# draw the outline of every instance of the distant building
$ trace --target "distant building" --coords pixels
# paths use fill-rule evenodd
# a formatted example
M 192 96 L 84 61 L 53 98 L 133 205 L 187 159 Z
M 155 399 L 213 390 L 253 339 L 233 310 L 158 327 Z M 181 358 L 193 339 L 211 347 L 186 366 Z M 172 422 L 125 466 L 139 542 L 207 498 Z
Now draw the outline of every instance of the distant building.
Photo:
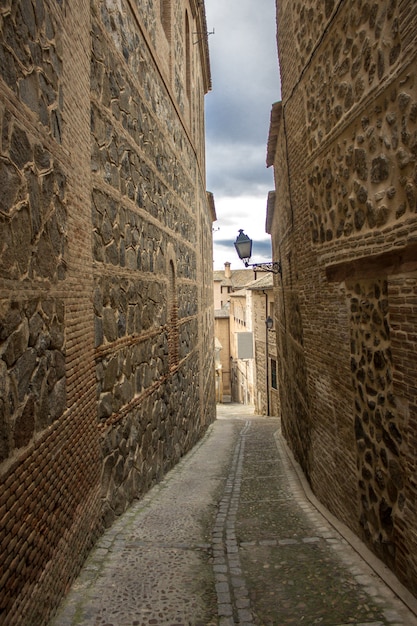
M 247 296 L 252 317 L 252 324 L 254 336 L 254 351 L 256 379 L 255 392 L 255 414 L 277 416 L 280 415 L 277 370 L 277 349 L 275 331 L 275 309 L 274 274 L 266 273 L 247 286 Z
M 213 273 L 214 297 L 215 335 L 219 351 L 219 357 L 221 368 L 217 368 L 216 391 L 216 398 L 218 402 L 232 402 L 232 387 L 231 376 L 232 372 L 231 351 L 230 318 L 230 297 L 235 291 L 240 289 L 253 280 L 254 275 L 252 269 L 246 269 L 232 270 L 229 261 L 224 264 L 224 270 L 215 270 Z
M 131 2 L 16 0 L 2 5 L 0 39 L 0 118 L 1 134 L 0 191 L 0 543 L 3 547 L 0 594 L 0 623 L 25 626 L 45 624 L 78 571 L 97 537 L 135 498 L 139 498 L 199 440 L 215 417 L 214 327 L 212 265 L 212 223 L 215 218 L 214 203 L 205 186 L 204 96 L 211 86 L 204 2 L 194 0 Z
M 282 279 L 276 283 L 275 310 L 278 359 L 278 382 L 283 432 L 318 498 L 355 533 L 393 570 L 412 592 L 417 593 L 417 494 L 416 477 L 417 453 L 417 175 L 417 3 L 412 0 L 364 2 L 277 0 L 278 47 L 283 101 L 273 105 L 266 163 L 274 168 L 276 193 L 268 204 L 268 228 L 272 238 L 273 258 L 282 262 Z
M 250 299 L 248 298 L 249 293 L 245 288 L 232 294 L 230 300 L 230 344 L 231 378 L 232 399 L 234 402 L 255 405 L 256 383 L 255 357 L 253 325 L 253 319 Z
M 232 271 L 229 263 L 225 263 L 225 272 L 220 271 L 214 272 L 215 304 L 223 304 L 222 308 L 215 308 L 215 333 L 220 365 L 217 369 L 217 402 L 237 402 L 254 405 L 256 412 L 265 415 L 277 415 L 279 402 L 277 386 L 277 364 L 274 322 L 274 298 L 272 274 L 260 272 L 255 273 L 250 269 Z M 272 329 L 266 328 L 267 317 L 271 318 Z
M 214 290 L 214 306 L 215 310 L 221 310 L 229 301 L 229 295 L 234 292 L 242 288 L 247 284 L 254 279 L 254 274 L 252 269 L 244 269 L 232 270 L 229 262 L 224 263 L 224 270 L 216 270 L 213 272 Z
M 277 363 L 277 356 L 274 325 L 274 303 L 273 280 L 272 274 L 267 273 L 249 283 L 246 288 L 232 294 L 230 306 L 231 384 L 233 401 L 254 405 L 255 413 L 263 415 L 277 415 L 279 402 L 276 371 Z M 270 317 L 270 329 L 265 323 Z

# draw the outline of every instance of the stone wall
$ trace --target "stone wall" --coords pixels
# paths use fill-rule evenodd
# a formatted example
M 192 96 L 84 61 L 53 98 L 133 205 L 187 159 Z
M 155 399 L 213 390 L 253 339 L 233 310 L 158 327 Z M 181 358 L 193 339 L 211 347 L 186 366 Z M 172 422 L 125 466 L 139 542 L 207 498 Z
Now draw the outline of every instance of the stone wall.
M 98 400 L 98 417 L 101 422 L 105 463 L 103 490 L 107 524 L 123 510 L 132 498 L 145 491 L 193 445 L 212 418 L 207 415 L 196 424 L 193 418 L 207 402 L 207 392 L 200 391 L 200 367 L 208 367 L 214 351 L 208 347 L 214 318 L 204 324 L 203 317 L 208 308 L 207 285 L 198 293 L 197 276 L 201 281 L 206 268 L 200 270 L 197 258 L 199 251 L 198 234 L 206 231 L 209 222 L 201 223 L 206 206 L 205 191 L 198 166 L 182 118 L 173 116 L 171 94 L 158 71 L 150 49 L 141 40 L 137 25 L 143 18 L 148 33 L 155 45 L 165 35 L 158 20 L 159 5 L 146 12 L 126 1 L 122 13 L 111 4 L 98 1 L 93 22 L 92 94 L 93 216 L 97 396 Z M 180 19 L 173 14 L 173 42 L 176 62 L 181 69 L 184 41 L 184 16 Z M 197 348 L 207 336 L 208 363 L 199 362 Z M 114 32 L 116 15 L 123 27 Z M 193 97 L 201 100 L 204 94 L 195 90 Z M 177 104 L 185 111 L 182 94 Z M 141 68 L 141 81 L 136 80 L 137 68 Z M 199 337 L 199 322 L 205 328 Z M 166 124 L 169 119 L 169 135 Z
M 222 368 L 221 371 L 221 385 L 222 393 L 218 399 L 221 402 L 226 401 L 230 402 L 232 390 L 231 387 L 231 372 L 230 349 L 230 325 L 229 316 L 222 315 L 215 316 L 215 336 L 219 341 L 222 347 L 220 354 L 220 360 Z
M 253 320 L 254 340 L 254 356 L 256 377 L 255 382 L 255 394 L 254 398 L 255 414 L 264 415 L 268 415 L 267 408 L 268 403 L 266 394 L 267 388 L 266 361 L 267 357 L 266 352 L 266 339 L 265 320 L 267 316 L 266 311 L 266 302 L 267 296 L 261 292 L 253 291 L 248 293 L 248 299 Z
M 359 473 L 360 521 L 366 537 L 381 549 L 386 560 L 395 557 L 394 525 L 401 518 L 405 503 L 404 459 L 402 454 L 404 431 L 404 415 L 398 410 L 393 385 L 393 367 L 388 310 L 387 281 L 358 281 L 347 295 L 350 301 L 351 357 L 351 367 L 355 401 L 355 433 Z
M 90 187 L 89 2 L 77 0 L 69 6 L 65 3 L 3 2 L 0 11 L 0 121 L 1 141 L 0 164 L 0 464 L 0 541 L 2 548 L 0 595 L 0 622 L 4 624 L 41 624 L 63 594 L 68 583 L 77 573 L 101 526 L 99 487 L 101 457 L 96 427 L 93 354 Z M 76 40 L 69 35 L 77 31 Z
M 379 2 L 309 2 L 301 4 L 277 0 L 278 38 L 282 85 L 281 121 L 275 139 L 274 167 L 277 199 L 270 218 L 274 258 L 282 260 L 283 274 L 276 295 L 278 313 L 277 344 L 280 356 L 279 377 L 283 431 L 317 494 L 327 507 L 363 538 L 413 592 L 417 592 L 415 486 L 415 358 L 415 284 L 417 267 L 415 249 L 417 190 L 416 171 L 417 109 L 416 40 L 417 10 L 415 3 L 405 0 Z
M 238 337 L 239 333 L 251 333 L 253 338 L 253 322 L 250 298 L 247 291 L 242 290 L 230 294 L 230 350 L 232 402 L 255 405 L 256 371 L 254 358 L 239 358 L 238 347 Z
M 190 2 L 168 3 L 170 14 L 161 21 L 160 2 L 53 1 L 5 0 L 0 9 L 0 523 L 3 560 L 0 571 L 0 624 L 44 625 L 75 576 L 98 534 L 178 461 L 202 435 L 215 416 L 211 227 L 213 217 L 205 189 L 204 156 L 204 93 L 211 87 L 206 41 L 191 45 L 192 32 L 205 29 L 204 6 Z M 190 23 L 186 43 L 185 13 Z
M 417 191 L 414 173 L 417 150 L 417 105 L 414 81 L 407 69 L 380 94 L 376 94 L 363 111 L 360 120 L 355 120 L 316 161 L 308 176 L 310 213 L 312 217 L 312 234 L 314 243 L 323 243 L 355 237 L 359 238 L 357 256 L 364 254 L 363 232 L 389 228 L 399 239 L 407 237 L 407 218 L 412 218 L 417 206 Z M 390 250 L 391 240 L 382 247 Z
M 256 273 L 258 281 L 248 288 L 248 298 L 253 319 L 254 339 L 254 352 L 256 379 L 254 400 L 255 408 L 255 414 L 272 416 L 279 415 L 279 398 L 276 392 L 272 387 L 271 359 L 277 360 L 275 325 L 270 329 L 266 330 L 266 320 L 269 315 L 274 319 L 274 298 L 272 286 L 273 280 L 272 275 Z

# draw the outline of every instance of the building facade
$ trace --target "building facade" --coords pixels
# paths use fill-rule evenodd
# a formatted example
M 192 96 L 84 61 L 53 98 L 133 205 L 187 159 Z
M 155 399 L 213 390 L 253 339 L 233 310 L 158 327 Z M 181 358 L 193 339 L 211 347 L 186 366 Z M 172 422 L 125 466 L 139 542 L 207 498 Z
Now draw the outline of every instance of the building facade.
M 246 288 L 231 294 L 230 301 L 230 349 L 231 371 L 231 383 L 232 401 L 248 405 L 255 405 L 256 385 L 255 354 L 254 345 L 253 322 L 251 304 L 248 298 Z
M 232 402 L 231 373 L 230 333 L 230 305 L 226 305 L 221 309 L 215 310 L 215 318 L 214 323 L 218 360 L 216 372 L 217 372 L 216 385 L 216 401 L 222 403 Z
M 417 592 L 417 507 L 416 486 L 417 369 L 416 348 L 417 310 L 416 212 L 417 202 L 416 152 L 417 140 L 417 4 L 411 0 L 387 0 L 377 3 L 309 0 L 301 5 L 288 0 L 277 0 L 278 42 L 283 102 L 273 105 L 267 163 L 275 169 L 276 201 L 269 205 L 268 223 L 272 239 L 274 259 L 282 262 L 282 279 L 276 290 L 278 372 L 283 432 L 309 480 L 316 495 L 340 519 L 359 535 L 413 592 Z
M 216 338 L 222 330 L 223 346 L 227 341 L 226 332 L 228 333 L 230 381 L 231 401 L 240 403 L 253 405 L 255 413 L 261 415 L 279 415 L 279 402 L 277 368 L 277 350 L 275 336 L 275 306 L 272 274 L 261 274 L 261 277 L 250 281 L 244 288 L 230 294 L 230 303 L 226 310 L 222 309 L 223 317 L 219 316 L 215 319 Z
M 218 366 L 216 369 L 216 400 L 221 403 L 235 401 L 232 391 L 233 358 L 231 354 L 231 343 L 232 339 L 230 321 L 230 300 L 231 294 L 241 289 L 253 280 L 253 271 L 249 269 L 231 270 L 231 263 L 227 262 L 224 265 L 224 270 L 214 270 L 213 275 L 214 299 L 214 315 L 215 319 L 214 323 L 215 333 L 218 349 Z
M 211 87 L 204 4 L 195 0 L 72 0 L 5 0 L 0 10 L 0 391 L 0 542 L 3 550 L 0 571 L 0 624 L 44 625 L 70 583 L 99 533 L 152 485 L 192 447 L 215 417 L 212 240 L 213 203 L 205 188 L 204 95 Z
M 247 288 L 247 296 L 249 301 L 253 322 L 255 371 L 256 371 L 255 404 L 255 415 L 279 416 L 279 402 L 277 368 L 277 348 L 275 332 L 275 311 L 274 286 L 274 274 L 267 273 L 251 283 Z
M 230 299 L 230 294 L 245 287 L 248 283 L 252 281 L 254 277 L 254 272 L 250 269 L 241 269 L 235 270 L 231 268 L 231 263 L 227 262 L 224 265 L 224 270 L 215 270 L 213 273 L 214 297 L 214 306 L 215 310 L 220 310 L 228 304 Z

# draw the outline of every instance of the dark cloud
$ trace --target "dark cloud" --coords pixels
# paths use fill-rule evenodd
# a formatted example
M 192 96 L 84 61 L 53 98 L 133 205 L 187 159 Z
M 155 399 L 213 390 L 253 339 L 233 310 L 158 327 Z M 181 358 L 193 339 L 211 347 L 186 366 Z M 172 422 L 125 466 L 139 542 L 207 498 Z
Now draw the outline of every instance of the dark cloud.
M 242 141 L 254 145 L 261 143 L 265 144 L 267 139 L 269 129 L 270 111 L 274 98 L 274 94 L 271 89 L 264 89 L 264 94 L 253 85 L 253 81 L 241 79 L 232 82 L 233 88 L 228 83 L 220 93 L 221 85 L 214 86 L 215 90 L 206 96 L 206 111 L 208 138 L 210 142 L 219 141 L 223 144 L 224 140 L 238 143 Z
M 272 255 L 271 242 L 269 238 L 264 240 L 259 240 L 253 242 L 252 252 L 253 262 L 268 260 L 272 260 Z
M 266 168 L 266 147 L 265 143 L 257 145 L 230 142 L 229 144 L 210 142 L 207 148 L 210 157 L 208 158 L 207 179 L 208 188 L 215 191 L 216 197 L 220 194 L 230 196 L 262 194 L 267 194 L 273 184 L 273 171 Z
M 213 92 L 206 97 L 207 135 L 210 140 L 243 141 L 253 144 L 265 143 L 267 139 L 270 107 L 279 97 L 279 77 L 276 44 L 275 0 L 206 0 L 206 9 L 209 26 L 215 28 L 215 33 L 209 39 Z
M 271 243 L 269 238 L 262 240 L 253 240 L 251 263 L 270 261 L 272 257 Z M 216 245 L 221 251 L 223 256 L 237 268 L 242 262 L 239 258 L 235 249 L 234 244 L 235 239 L 216 239 Z
M 266 205 L 268 192 L 274 187 L 272 170 L 266 168 L 266 149 L 268 137 L 271 105 L 280 99 L 279 75 L 276 40 L 275 0 L 205 0 L 208 29 L 216 32 L 209 37 L 210 58 L 213 89 L 206 97 L 206 127 L 207 187 L 214 195 L 221 239 L 214 236 L 214 255 L 216 264 L 222 266 L 226 254 L 238 260 L 233 247 L 234 238 L 226 241 L 226 237 L 236 237 L 238 228 L 245 228 L 254 239 L 254 255 L 262 257 L 270 255 L 270 246 L 265 234 Z

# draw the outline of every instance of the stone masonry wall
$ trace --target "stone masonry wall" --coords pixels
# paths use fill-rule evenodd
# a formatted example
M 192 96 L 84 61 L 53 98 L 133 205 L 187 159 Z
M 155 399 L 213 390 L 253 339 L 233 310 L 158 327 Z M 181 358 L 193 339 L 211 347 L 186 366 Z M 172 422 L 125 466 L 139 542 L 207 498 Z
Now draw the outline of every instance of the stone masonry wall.
M 140 27 L 143 14 L 127 1 L 121 10 L 106 2 L 98 2 L 95 13 L 92 67 L 92 142 L 93 190 L 92 214 L 94 227 L 96 363 L 98 416 L 101 422 L 104 462 L 102 493 L 107 524 L 123 511 L 132 499 L 145 491 L 193 445 L 213 418 L 213 408 L 204 417 L 200 414 L 211 389 L 200 390 L 200 366 L 208 367 L 214 352 L 209 350 L 207 363 L 199 362 L 197 346 L 204 337 L 211 337 L 212 319 L 199 337 L 199 318 L 210 305 L 197 288 L 197 277 L 202 277 L 197 263 L 198 239 L 206 200 L 193 150 L 180 118 L 173 117 L 171 96 L 160 76 Z M 177 21 L 174 14 L 176 51 L 175 58 L 181 58 L 185 34 L 176 32 L 185 21 Z M 149 36 L 157 42 L 158 30 L 152 26 Z M 146 12 L 146 24 L 154 24 L 151 14 Z M 116 17 L 123 27 L 114 32 Z M 141 73 L 139 82 L 136 75 L 138 67 Z M 171 267 L 174 271 L 171 285 Z
M 391 276 L 388 285 L 388 290 L 391 360 L 395 366 L 392 370 L 392 388 L 396 404 L 396 413 L 400 416 L 399 433 L 396 443 L 396 449 L 399 453 L 400 462 L 394 457 L 395 480 L 396 489 L 401 493 L 400 507 L 395 520 L 396 554 L 396 568 L 405 580 L 414 580 L 417 567 L 417 547 L 415 523 L 417 512 L 416 483 L 416 417 L 417 413 L 416 400 L 416 387 L 417 373 L 415 333 L 417 280 L 416 271 L 405 275 Z
M 355 432 L 359 473 L 360 523 L 367 539 L 380 549 L 381 555 L 391 565 L 395 563 L 395 527 L 401 518 L 405 503 L 405 460 L 402 454 L 404 431 L 403 415 L 398 411 L 393 386 L 393 365 L 388 316 L 388 304 L 387 281 L 357 281 L 348 295 L 351 309 L 351 368 L 355 393 Z
M 91 266 L 89 65 L 90 11 L 89 2 L 14 2 L 5 1 L 0 8 L 0 427 L 0 540 L 2 557 L 0 568 L 0 621 L 1 625 L 43 624 L 78 571 L 100 529 L 100 452 L 96 426 L 91 298 L 92 288 Z
M 368 230 L 390 229 L 399 238 L 406 238 L 408 230 L 406 220 L 414 215 L 417 205 L 417 190 L 414 172 L 417 147 L 417 107 L 415 81 L 406 69 L 383 93 L 372 100 L 359 120 L 355 120 L 330 148 L 317 160 L 309 175 L 309 202 L 312 219 L 312 234 L 314 243 L 322 243 L 354 237 L 358 239 L 357 255 L 362 254 L 365 244 L 360 234 Z M 384 245 L 389 250 L 391 241 Z
M 195 324 L 200 348 L 198 369 L 199 375 L 199 402 L 202 409 L 199 417 L 200 423 L 196 423 L 196 430 L 201 429 L 205 430 L 215 417 L 216 413 L 215 378 L 214 353 L 214 307 L 212 254 L 213 249 L 212 232 L 212 224 L 216 217 L 205 209 L 208 199 L 205 188 L 200 186 L 198 193 L 198 199 L 197 206 L 199 207 L 200 219 L 197 236 L 199 242 L 197 258 L 197 275 L 200 279 L 197 288 L 197 296 L 200 303 L 200 310 L 197 323 Z M 204 133 L 203 117 L 199 119 L 200 128 L 199 132 Z M 198 107 L 203 111 L 201 102 Z M 204 150 L 202 156 L 204 164 Z
M 55 609 L 101 531 L 167 471 L 201 437 L 215 416 L 213 311 L 211 254 L 213 218 L 205 189 L 203 118 L 204 92 L 210 88 L 207 49 L 199 42 L 185 62 L 185 11 L 189 18 L 189 37 L 205 23 L 204 6 L 186 1 L 173 4 L 162 25 L 159 1 L 145 3 L 105 0 L 5 0 L 0 7 L 0 543 L 0 625 L 5 626 L 44 626 Z
M 415 487 L 415 324 L 415 246 L 417 194 L 416 168 L 417 108 L 416 41 L 417 7 L 407 0 L 336 2 L 295 3 L 278 0 L 278 39 L 282 86 L 282 117 L 274 166 L 277 191 L 272 230 L 274 256 L 283 262 L 283 277 L 277 293 L 277 340 L 280 357 L 279 376 L 283 430 L 319 498 L 334 513 L 362 537 L 412 591 L 417 592 Z

